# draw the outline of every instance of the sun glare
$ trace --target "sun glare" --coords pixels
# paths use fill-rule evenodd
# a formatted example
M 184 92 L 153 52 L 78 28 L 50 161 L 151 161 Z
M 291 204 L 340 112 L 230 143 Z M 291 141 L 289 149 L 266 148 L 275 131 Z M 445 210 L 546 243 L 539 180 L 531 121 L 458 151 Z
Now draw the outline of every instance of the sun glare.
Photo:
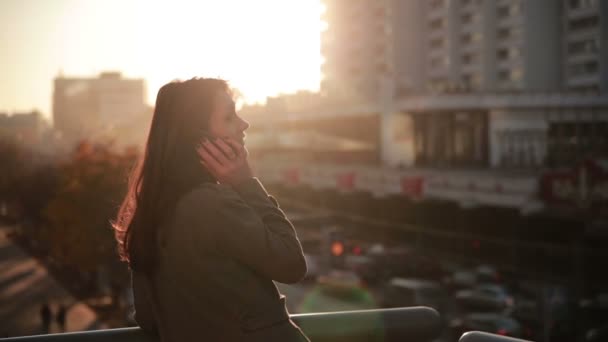
M 320 63 L 319 34 L 322 27 L 321 14 L 323 9 L 319 1 L 302 0 L 294 1 L 267 0 L 262 1 L 203 1 L 141 2 L 139 20 L 136 24 L 141 39 L 137 42 L 141 63 L 138 67 L 148 80 L 150 101 L 154 100 L 157 89 L 164 83 L 174 78 L 187 78 L 195 76 L 221 77 L 227 79 L 243 93 L 245 102 L 261 102 L 266 96 L 291 92 L 301 89 L 318 89 L 320 78 Z

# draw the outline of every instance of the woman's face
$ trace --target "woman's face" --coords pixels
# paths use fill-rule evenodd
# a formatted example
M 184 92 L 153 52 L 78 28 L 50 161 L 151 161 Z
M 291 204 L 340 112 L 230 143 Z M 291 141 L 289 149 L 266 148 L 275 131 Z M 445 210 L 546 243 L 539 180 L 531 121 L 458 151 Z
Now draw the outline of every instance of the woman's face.
M 235 108 L 235 103 L 230 95 L 225 92 L 220 92 L 216 95 L 214 109 L 211 114 L 209 121 L 209 131 L 212 136 L 221 137 L 229 137 L 244 145 L 245 136 L 245 131 L 250 125 L 237 114 Z

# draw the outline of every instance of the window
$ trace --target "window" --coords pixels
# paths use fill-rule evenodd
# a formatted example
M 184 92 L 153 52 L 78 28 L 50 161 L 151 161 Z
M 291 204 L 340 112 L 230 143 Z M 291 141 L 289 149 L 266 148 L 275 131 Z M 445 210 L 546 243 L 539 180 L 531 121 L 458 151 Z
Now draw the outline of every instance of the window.
M 521 4 L 518 2 L 514 2 L 507 5 L 505 5 L 498 7 L 497 12 L 498 16 L 500 19 L 504 19 L 510 16 L 517 14 L 521 12 Z
M 468 24 L 472 22 L 473 20 L 473 15 L 470 13 L 466 13 L 461 16 L 461 20 L 463 24 Z
M 464 44 L 468 44 L 472 42 L 476 42 L 481 40 L 481 34 L 476 32 L 477 33 L 466 33 L 461 36 L 461 42 Z
M 520 49 L 516 47 L 509 47 L 507 48 L 501 48 L 497 50 L 497 58 L 500 60 L 504 60 L 514 58 L 516 58 L 520 56 Z
M 443 19 L 439 18 L 438 18 L 431 21 L 429 26 L 433 29 L 440 29 L 444 27 L 444 23 Z
M 509 81 L 516 82 L 521 81 L 522 77 L 523 77 L 523 73 L 521 69 L 511 69 L 507 70 L 503 70 L 499 71 L 498 76 L 499 80 L 504 82 L 505 81 Z
M 591 38 L 583 41 L 572 42 L 568 44 L 568 52 L 575 55 L 587 52 L 595 53 L 599 51 L 599 38 Z
M 443 5 L 444 5 L 444 0 L 432 0 L 430 3 L 430 7 L 433 8 L 437 8 Z
M 497 55 L 498 59 L 508 59 L 509 57 L 509 53 L 508 49 L 504 48 L 502 48 L 497 51 Z
M 510 71 L 509 76 L 511 81 L 517 81 L 515 82 L 521 81 L 523 77 L 523 73 L 521 69 L 515 69 Z
M 498 9 L 498 13 L 497 13 L 499 18 L 503 18 L 508 17 L 509 13 L 509 8 L 507 7 L 499 7 Z
M 599 67 L 597 61 L 590 61 L 585 63 L 570 65 L 569 68 L 569 72 L 570 76 L 581 76 L 593 74 L 598 72 Z
M 607 157 L 608 145 L 608 122 L 594 121 L 587 122 L 575 121 L 556 122 L 550 123 L 547 136 L 548 140 L 548 155 L 547 162 L 549 166 L 570 166 L 574 165 L 580 160 L 581 154 L 592 157 L 603 159 Z
M 597 7 L 598 0 L 570 0 L 569 3 L 571 9 L 595 8 Z
M 479 74 L 475 73 L 466 73 L 461 76 L 461 80 L 463 85 L 467 90 L 471 89 L 475 89 L 479 87 L 481 83 L 481 77 Z
M 438 48 L 443 46 L 444 42 L 445 41 L 441 38 L 436 38 L 432 40 L 431 39 L 430 46 L 433 48 Z
M 500 39 L 507 39 L 511 37 L 512 35 L 511 29 L 509 28 L 502 28 L 498 30 L 498 32 L 497 37 Z
M 577 30 L 583 30 L 593 28 L 597 28 L 599 25 L 599 20 L 598 16 L 593 16 L 591 17 L 583 18 L 569 21 L 568 26 L 569 29 L 574 31 Z

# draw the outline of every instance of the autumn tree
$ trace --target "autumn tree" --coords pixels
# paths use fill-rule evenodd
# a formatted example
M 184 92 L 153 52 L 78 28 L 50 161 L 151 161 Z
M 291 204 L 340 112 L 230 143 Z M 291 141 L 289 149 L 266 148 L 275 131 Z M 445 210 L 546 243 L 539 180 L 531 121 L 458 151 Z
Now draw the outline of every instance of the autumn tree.
M 49 222 L 48 233 L 51 255 L 62 264 L 74 266 L 83 271 L 93 271 L 100 265 L 111 263 L 117 260 L 114 238 L 110 223 L 116 212 L 122 198 L 126 192 L 127 176 L 136 158 L 137 154 L 135 150 L 129 150 L 123 153 L 118 153 L 112 150 L 111 146 L 99 145 L 83 142 L 76 148 L 68 162 L 59 167 L 59 184 L 56 196 L 45 209 L 45 215 Z

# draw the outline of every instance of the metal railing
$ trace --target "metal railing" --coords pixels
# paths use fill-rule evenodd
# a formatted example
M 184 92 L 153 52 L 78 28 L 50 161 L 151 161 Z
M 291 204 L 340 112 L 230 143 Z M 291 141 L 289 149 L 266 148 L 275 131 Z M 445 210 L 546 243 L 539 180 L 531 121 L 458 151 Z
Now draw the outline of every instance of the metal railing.
M 528 342 L 530 341 L 515 338 L 498 335 L 483 332 L 475 331 L 470 332 L 465 332 L 459 340 L 459 342 Z
M 402 308 L 323 313 L 301 314 L 291 315 L 291 319 L 298 324 L 307 336 L 314 342 L 331 341 L 384 341 L 412 341 L 419 342 L 430 341 L 438 337 L 442 330 L 439 314 L 433 309 L 424 307 Z M 4 342 L 74 342 L 78 341 L 95 342 L 157 342 L 158 338 L 145 333 L 140 327 L 80 332 L 31 336 L 0 339 Z

